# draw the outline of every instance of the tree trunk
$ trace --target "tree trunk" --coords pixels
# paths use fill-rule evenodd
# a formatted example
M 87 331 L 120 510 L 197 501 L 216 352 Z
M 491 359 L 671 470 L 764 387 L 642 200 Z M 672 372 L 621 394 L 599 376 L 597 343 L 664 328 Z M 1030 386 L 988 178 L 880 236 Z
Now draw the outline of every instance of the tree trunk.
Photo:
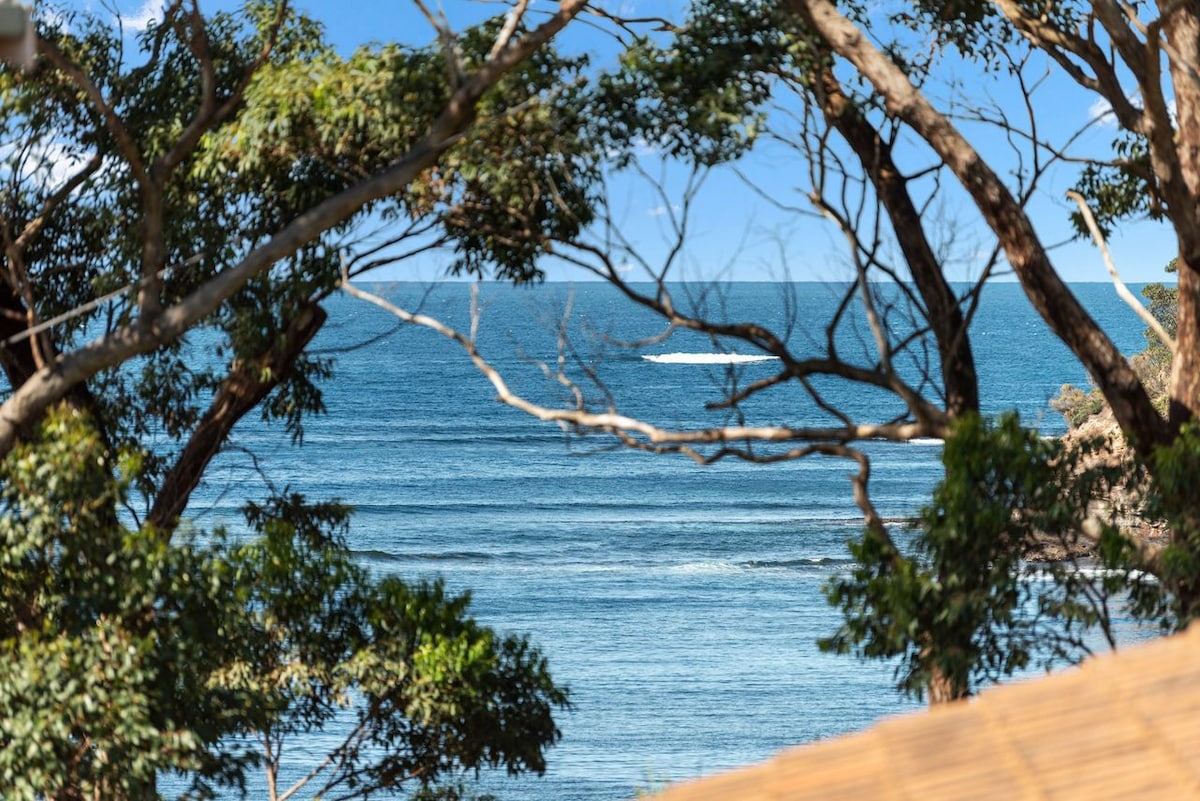
M 1173 430 L 1200 414 L 1200 90 L 1193 69 L 1200 55 L 1200 15 L 1193 4 L 1169 3 L 1162 10 L 1167 14 L 1164 31 L 1173 51 L 1169 64 L 1176 109 L 1174 150 L 1177 156 L 1179 174 L 1185 189 L 1170 205 L 1169 213 L 1175 228 L 1179 245 L 1178 272 L 1178 313 L 1177 350 L 1173 361 L 1170 388 L 1169 424 Z
M 146 522 L 166 533 L 173 530 L 206 468 L 219 451 L 235 424 L 289 376 L 296 361 L 326 320 L 327 314 L 315 303 L 301 308 L 291 320 L 286 330 L 270 349 L 258 357 L 234 365 L 170 471 L 165 478 Z
M 1178 327 L 1176 337 L 1177 349 L 1173 359 L 1169 392 L 1170 399 L 1169 422 L 1173 432 L 1200 413 L 1200 265 L 1185 264 L 1181 257 L 1178 267 Z
M 927 689 L 930 707 L 949 703 L 969 697 L 968 693 L 955 687 L 951 681 L 934 665 L 931 669 L 931 677 Z
M 36 372 L 37 364 L 31 346 L 32 338 L 26 338 L 10 345 L 0 345 L 0 367 L 4 372 L 12 389 L 18 388 Z M 25 305 L 6 281 L 0 281 L 0 341 L 5 341 L 26 331 L 28 327 Z
M 913 280 L 925 306 L 926 319 L 934 335 L 940 360 L 947 412 L 954 418 L 979 410 L 978 380 L 972 350 L 957 297 L 945 278 L 938 260 L 926 236 L 921 217 L 907 189 L 907 181 L 893 161 L 890 146 L 846 95 L 832 69 L 826 65 L 821 68 L 819 86 L 823 111 L 829 124 L 835 127 L 855 152 L 872 182 L 885 209 Z

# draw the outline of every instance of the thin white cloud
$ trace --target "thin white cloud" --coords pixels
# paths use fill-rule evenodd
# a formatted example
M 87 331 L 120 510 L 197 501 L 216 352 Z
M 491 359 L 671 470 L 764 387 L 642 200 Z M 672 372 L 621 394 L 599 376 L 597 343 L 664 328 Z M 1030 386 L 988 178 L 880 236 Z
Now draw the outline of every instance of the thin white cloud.
M 643 137 L 637 136 L 631 142 L 633 153 L 635 157 L 640 158 L 652 157 L 660 155 L 662 151 L 661 147 L 652 143 Z M 610 148 L 606 150 L 606 158 L 615 159 L 625 155 L 625 150 L 618 148 Z
M 166 6 L 166 0 L 145 0 L 142 6 L 133 15 L 121 15 L 120 22 L 124 28 L 137 32 L 141 32 L 147 29 L 151 23 L 160 21 L 163 17 Z
M 29 180 L 39 176 L 46 186 L 54 187 L 62 184 L 84 166 L 90 156 L 81 155 L 70 150 L 65 145 L 49 141 L 40 141 L 24 147 L 13 144 L 0 145 L 0 174 L 11 175 L 11 170 L 15 167 L 20 180 Z M 14 164 L 12 160 L 20 158 L 19 163 Z
M 668 211 L 678 211 L 682 208 L 677 204 L 672 204 L 669 209 L 664 205 L 660 205 L 653 208 L 649 209 L 647 213 L 649 216 L 656 217 L 662 216 L 668 213 Z
M 661 154 L 661 148 L 657 145 L 640 136 L 636 136 L 633 142 L 635 153 L 638 157 L 655 156 Z
M 1115 114 L 1109 101 L 1103 97 L 1099 97 L 1090 105 L 1088 115 L 1089 121 L 1094 121 L 1105 127 L 1115 127 L 1117 123 Z
M 1101 127 L 1112 128 L 1117 127 L 1117 119 L 1109 101 L 1102 97 L 1098 97 L 1089 108 L 1089 120 L 1097 122 Z M 1170 99 L 1167 103 L 1167 109 L 1172 125 L 1177 124 L 1177 109 L 1175 99 Z M 1134 106 L 1140 108 L 1139 98 L 1135 95 L 1128 98 Z
M 70 26 L 66 23 L 66 19 L 60 11 L 43 5 L 38 5 L 34 10 L 35 17 L 47 25 L 54 28 L 59 28 L 65 32 L 72 33 Z

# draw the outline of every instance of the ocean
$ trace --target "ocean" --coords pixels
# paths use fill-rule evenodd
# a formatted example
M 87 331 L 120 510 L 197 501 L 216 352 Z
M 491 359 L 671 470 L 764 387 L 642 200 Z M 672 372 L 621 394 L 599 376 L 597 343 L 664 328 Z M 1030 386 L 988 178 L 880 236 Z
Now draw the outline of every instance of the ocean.
M 371 570 L 415 580 L 442 577 L 452 590 L 471 590 L 475 617 L 501 630 L 527 633 L 544 652 L 557 680 L 570 686 L 574 709 L 558 718 L 563 734 L 544 777 L 482 776 L 478 789 L 513 800 L 615 801 L 677 781 L 763 760 L 787 747 L 862 729 L 882 718 L 916 708 L 890 688 L 892 666 L 821 654 L 814 643 L 839 625 L 821 592 L 826 580 L 849 567 L 846 543 L 862 525 L 847 476 L 853 464 L 825 457 L 766 466 L 728 459 L 704 468 L 679 455 L 657 456 L 620 449 L 602 437 L 577 438 L 496 402 L 492 388 L 455 344 L 424 328 L 397 325 L 384 311 L 341 295 L 329 303 L 330 321 L 313 347 L 336 360 L 336 377 L 324 386 L 328 414 L 308 422 L 302 448 L 289 447 L 282 428 L 247 419 L 235 432 L 235 444 L 257 454 L 257 466 L 239 449 L 229 449 L 214 466 L 190 508 L 199 526 L 238 525 L 237 504 L 268 480 L 316 498 L 336 497 L 355 507 L 350 544 Z M 707 411 L 704 403 L 718 399 L 729 368 L 716 343 L 684 332 L 631 349 L 620 343 L 662 337 L 664 323 L 628 303 L 606 284 L 549 284 L 534 288 L 482 284 L 477 346 L 517 390 L 541 402 L 561 401 L 564 390 L 544 373 L 562 354 L 571 372 L 590 398 L 613 397 L 622 412 L 668 426 L 710 425 L 737 420 L 726 411 Z M 1065 424 L 1046 404 L 1064 382 L 1087 386 L 1086 374 L 1037 316 L 1014 283 L 989 286 L 971 328 L 986 411 L 1016 410 L 1048 434 L 1062 433 Z M 823 327 L 843 287 L 820 284 L 735 283 L 695 300 L 728 321 L 759 321 L 786 335 L 799 353 L 827 341 Z M 900 445 L 870 443 L 873 498 L 884 517 L 901 519 L 917 513 L 940 474 L 940 442 L 922 441 Z M 468 331 L 471 322 L 469 285 L 447 282 L 431 287 L 396 283 L 374 288 L 389 298 Z M 1142 325 L 1106 283 L 1072 287 L 1126 354 L 1143 348 Z M 746 405 L 749 423 L 830 423 L 796 386 L 786 386 Z M 826 380 L 819 385 L 830 403 L 865 419 L 882 419 L 892 407 L 886 398 Z M 860 322 L 851 321 L 835 337 L 844 357 L 867 353 L 870 339 Z M 327 739 L 315 737 L 287 755 L 296 771 L 311 767 Z M 772 362 L 738 358 L 733 366 L 741 385 L 771 373 Z M 895 308 L 894 325 L 909 325 Z

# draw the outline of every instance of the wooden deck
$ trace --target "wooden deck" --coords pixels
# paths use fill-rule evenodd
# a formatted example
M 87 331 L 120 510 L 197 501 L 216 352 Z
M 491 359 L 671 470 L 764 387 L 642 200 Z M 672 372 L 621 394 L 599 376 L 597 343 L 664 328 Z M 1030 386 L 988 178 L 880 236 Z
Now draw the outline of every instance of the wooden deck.
M 765 763 L 672 787 L 652 797 L 653 801 L 942 801 L 946 799 L 1013 801 L 1020 799 L 1124 799 L 1174 801 L 1200 798 L 1200 623 L 1183 634 L 1092 659 L 1083 666 L 1051 676 L 990 689 L 971 701 L 887 720 L 866 731 L 786 751 Z

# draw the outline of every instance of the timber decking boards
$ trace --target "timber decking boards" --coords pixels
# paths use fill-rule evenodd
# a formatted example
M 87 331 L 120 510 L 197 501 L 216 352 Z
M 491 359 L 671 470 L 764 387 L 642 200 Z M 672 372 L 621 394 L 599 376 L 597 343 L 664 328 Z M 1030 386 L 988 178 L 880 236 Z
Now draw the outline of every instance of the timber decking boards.
M 1175 801 L 1200 798 L 1200 627 L 1197 623 L 1185 633 L 1091 659 L 1081 667 L 1047 677 L 989 689 L 973 700 L 887 720 L 868 730 L 784 752 L 763 764 L 675 786 L 652 797 L 652 801 L 967 801 L 1076 800 L 1117 799 Z

